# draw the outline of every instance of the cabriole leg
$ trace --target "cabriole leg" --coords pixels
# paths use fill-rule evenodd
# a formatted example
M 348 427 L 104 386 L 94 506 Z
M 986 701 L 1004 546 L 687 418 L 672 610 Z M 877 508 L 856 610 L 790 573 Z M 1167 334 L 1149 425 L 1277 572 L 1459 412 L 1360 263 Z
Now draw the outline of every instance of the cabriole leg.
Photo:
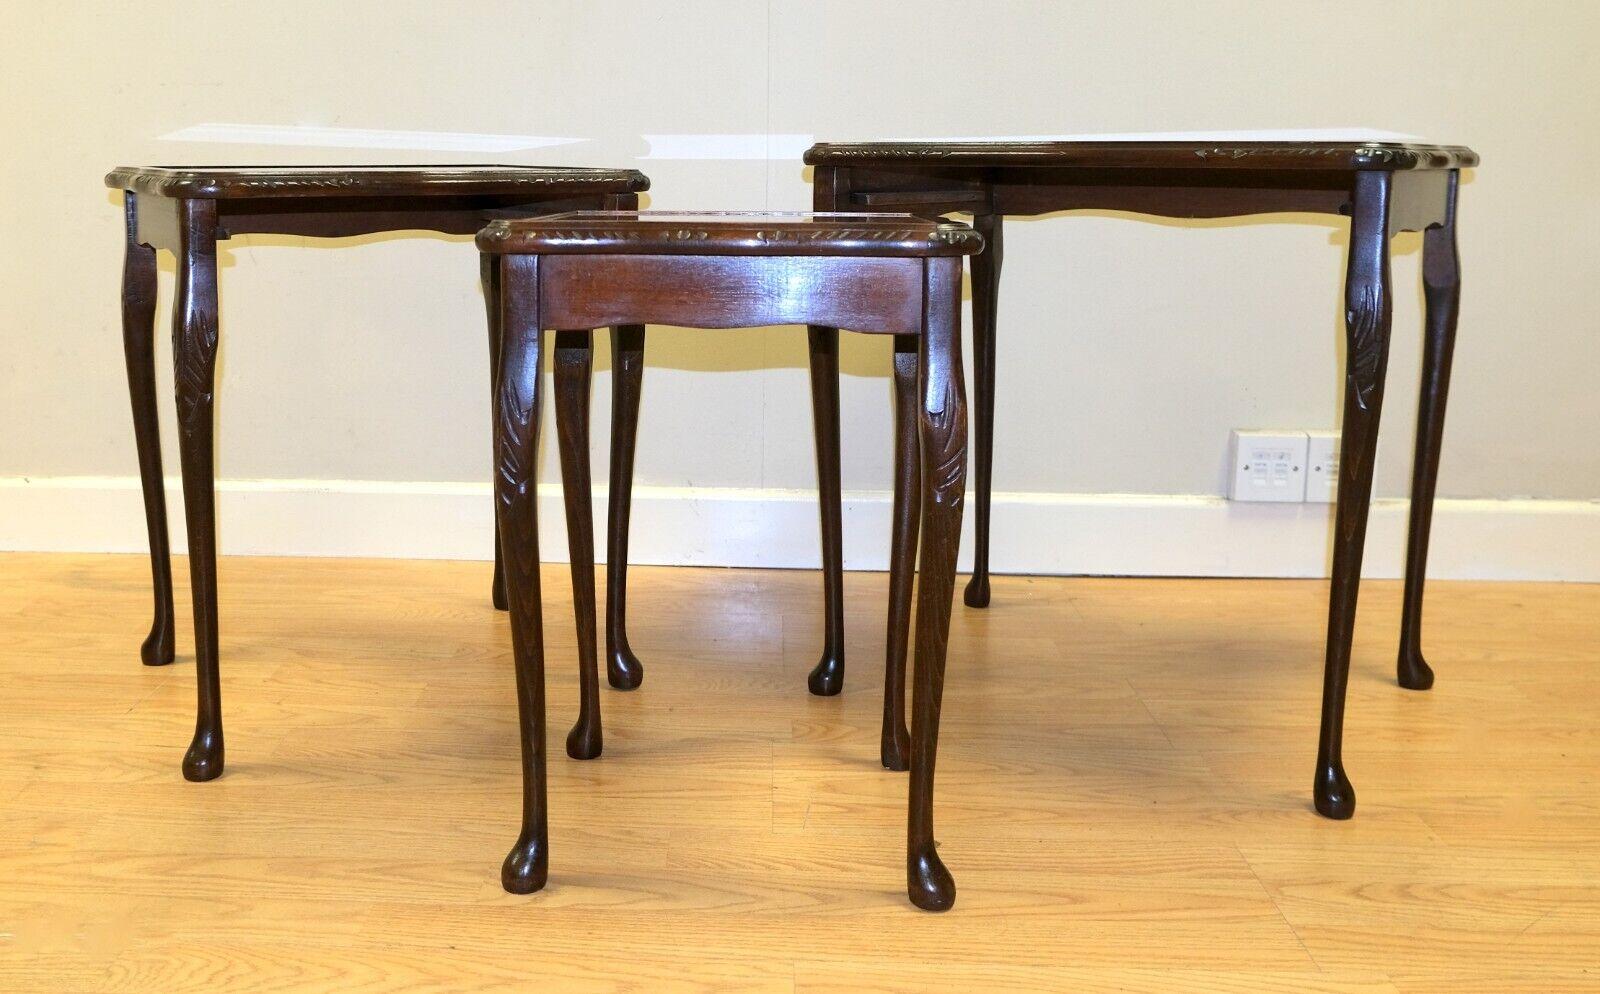
M 185 777 L 192 781 L 210 781 L 223 773 L 224 749 L 220 694 L 214 491 L 214 375 L 219 333 L 215 201 L 190 199 L 180 204 L 180 242 L 173 321 L 173 350 L 181 464 L 194 617 L 198 703 L 195 733 L 181 765 Z
M 612 328 L 613 366 L 613 400 L 608 513 L 606 651 L 608 681 L 613 688 L 627 690 L 637 688 L 642 682 L 644 669 L 629 644 L 626 632 L 626 600 L 628 549 L 634 457 L 644 365 L 645 326 L 639 324 Z
M 960 260 L 940 257 L 928 261 L 927 309 L 919 363 L 918 388 L 922 523 L 921 565 L 918 586 L 915 674 L 909 794 L 907 868 L 908 895 L 914 906 L 940 912 L 954 905 L 955 881 L 938 856 L 933 827 L 933 781 L 967 464 L 967 410 L 962 370 L 959 322 Z
M 507 891 L 526 894 L 543 888 L 548 875 L 548 835 L 546 794 L 545 695 L 537 523 L 536 476 L 543 338 L 538 317 L 537 256 L 504 256 L 502 260 L 502 351 L 495 420 L 496 495 L 502 527 L 501 540 L 510 613 L 521 739 L 523 799 L 520 835 L 502 865 L 502 884 Z
M 135 194 L 128 191 L 125 195 L 126 236 L 122 288 L 122 313 L 125 360 L 150 552 L 154 607 L 152 626 L 141 646 L 141 658 L 145 665 L 171 664 L 175 658 L 174 617 L 171 569 L 156 399 L 153 338 L 157 290 L 156 250 L 138 241 L 138 211 Z
M 571 567 L 580 677 L 580 713 L 565 743 L 568 755 L 575 759 L 591 759 L 600 756 L 603 742 L 596 651 L 596 623 L 593 532 L 589 440 L 589 422 L 592 357 L 592 331 L 560 331 L 556 337 L 554 372 L 556 419 Z
M 1003 215 L 990 213 L 975 215 L 974 226 L 985 240 L 985 250 L 971 258 L 974 360 L 976 379 L 974 402 L 975 522 L 973 572 L 964 593 L 964 604 L 981 609 L 990 603 L 989 561 L 991 481 L 996 362 L 997 310 L 999 285 L 1003 256 Z
M 485 253 L 480 255 L 480 277 L 486 309 L 491 392 L 491 409 L 493 414 L 495 390 L 499 375 L 500 331 L 500 256 Z M 494 529 L 494 561 L 491 594 L 493 606 L 499 610 L 507 610 L 506 591 L 501 557 L 500 526 L 498 515 L 498 502 L 496 502 Z
M 891 539 L 888 622 L 886 644 L 885 680 L 880 757 L 884 768 L 903 772 L 910 767 L 910 737 L 905 724 L 906 668 L 921 510 L 920 501 L 921 478 L 917 382 L 918 336 L 903 335 L 895 338 L 893 365 L 895 435 L 893 516 Z
M 1431 687 L 1435 678 L 1422 653 L 1421 636 L 1425 576 L 1431 524 L 1456 329 L 1460 290 L 1455 231 L 1457 175 L 1451 174 L 1445 224 L 1424 232 L 1423 273 L 1425 300 L 1425 332 L 1410 509 L 1410 519 L 1398 665 L 1398 683 L 1408 689 L 1425 690 Z
M 811 325 L 808 330 L 811 386 L 819 491 L 824 589 L 824 645 L 820 659 L 807 678 L 811 694 L 821 696 L 837 695 L 842 689 L 845 664 L 842 577 L 842 533 L 839 431 L 839 361 L 837 329 Z
M 1379 172 L 1357 173 L 1345 294 L 1347 335 L 1346 379 L 1323 697 L 1314 797 L 1317 810 L 1327 818 L 1342 819 L 1352 816 L 1356 797 L 1342 766 L 1342 735 L 1346 689 L 1388 351 L 1392 307 L 1388 230 L 1390 175 Z

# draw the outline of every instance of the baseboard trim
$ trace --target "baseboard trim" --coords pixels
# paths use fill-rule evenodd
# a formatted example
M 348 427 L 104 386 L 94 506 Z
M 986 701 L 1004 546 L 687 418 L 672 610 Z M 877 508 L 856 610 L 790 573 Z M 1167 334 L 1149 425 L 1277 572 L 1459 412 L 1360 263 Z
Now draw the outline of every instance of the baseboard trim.
M 1315 504 L 1240 504 L 1200 495 L 996 493 L 991 559 L 996 572 L 1038 574 L 1319 577 L 1329 572 L 1331 506 Z M 489 558 L 491 503 L 487 484 L 275 479 L 218 482 L 219 545 L 223 554 L 468 559 Z M 639 486 L 634 495 L 632 557 L 637 563 L 813 569 L 819 564 L 817 503 L 813 491 Z M 1439 500 L 1435 509 L 1430 575 L 1438 578 L 1600 581 L 1600 501 L 1514 500 Z M 133 477 L 0 478 L 0 549 L 33 551 L 144 552 L 146 547 L 138 480 Z M 890 515 L 888 492 L 857 491 L 844 494 L 845 560 L 848 569 L 885 569 Z M 1392 578 L 1402 572 L 1408 501 L 1379 499 L 1372 508 L 1364 574 Z M 565 561 L 566 549 L 559 485 L 540 485 L 541 549 L 550 561 Z M 174 548 L 184 550 L 180 481 L 166 481 Z M 605 489 L 595 489 L 598 536 L 603 536 Z M 961 568 L 970 561 L 971 517 L 969 501 Z

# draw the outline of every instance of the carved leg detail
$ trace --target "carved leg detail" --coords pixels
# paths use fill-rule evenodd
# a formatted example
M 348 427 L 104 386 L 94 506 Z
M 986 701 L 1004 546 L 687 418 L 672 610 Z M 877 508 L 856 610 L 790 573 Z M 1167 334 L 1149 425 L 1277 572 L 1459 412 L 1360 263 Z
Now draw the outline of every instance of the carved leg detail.
M 491 393 L 491 409 L 499 375 L 500 339 L 500 256 L 483 253 L 480 257 L 480 277 L 486 310 Z M 500 525 L 498 517 L 498 502 L 496 502 L 494 530 L 494 561 L 491 594 L 493 606 L 499 610 L 507 610 L 505 583 L 501 556 Z
M 919 365 L 918 386 L 922 524 L 921 570 L 918 585 L 915 682 L 908 815 L 907 884 L 911 902 L 924 910 L 943 911 L 954 905 L 955 881 L 938 856 L 933 828 L 933 783 L 944 676 L 967 467 L 967 416 L 959 328 L 960 264 L 958 259 L 935 259 L 928 262 L 927 312 Z
M 884 700 L 880 755 L 884 768 L 897 771 L 908 770 L 910 760 L 910 737 L 905 724 L 906 667 L 921 509 L 917 378 L 918 340 L 917 336 L 896 336 L 894 358 L 895 425 L 894 488 Z
M 540 409 L 540 385 L 543 338 L 539 326 L 537 292 L 537 256 L 502 257 L 502 350 L 495 419 L 496 496 L 502 528 L 501 541 L 510 613 L 521 736 L 523 799 L 520 835 L 502 866 L 502 884 L 507 891 L 526 894 L 543 888 L 548 874 L 548 832 L 546 806 L 545 698 L 536 496 L 536 465 Z
M 644 364 L 645 327 L 640 325 L 612 328 L 613 366 L 613 393 L 608 534 L 606 648 L 608 682 L 612 687 L 625 690 L 637 688 L 643 681 L 643 668 L 629 644 L 626 632 L 626 597 L 628 548 L 634 456 Z
M 213 412 L 215 363 L 218 344 L 218 301 L 215 202 L 191 200 L 180 205 L 182 225 L 173 320 L 173 348 L 179 438 L 194 615 L 198 701 L 196 729 L 182 766 L 184 776 L 191 781 L 209 781 L 223 772 L 224 750 L 220 697 L 214 496 Z
M 968 607 L 983 608 L 990 603 L 989 561 L 991 476 L 992 465 L 998 292 L 1003 256 L 1003 227 L 1001 214 L 981 214 L 974 217 L 974 225 L 985 240 L 985 250 L 972 258 L 973 346 L 976 378 L 973 424 L 975 435 L 974 457 L 975 469 L 975 523 L 973 572 L 964 593 L 964 602 Z
M 844 671 L 844 640 L 842 574 L 842 537 L 840 472 L 838 330 L 811 325 L 808 330 L 811 386 L 821 522 L 825 620 L 824 645 L 820 659 L 807 678 L 811 694 L 821 696 L 834 696 L 842 690 Z
M 1445 224 L 1424 233 L 1423 274 L 1426 310 L 1422 376 L 1417 423 L 1401 633 L 1397 669 L 1400 686 L 1424 691 L 1432 686 L 1435 676 L 1423 657 L 1421 642 L 1423 595 L 1432 514 L 1456 331 L 1460 286 L 1455 234 L 1456 176 L 1452 174 Z
M 141 647 L 141 658 L 145 665 L 171 664 L 175 656 L 173 593 L 155 387 L 153 338 L 157 288 L 155 250 L 138 242 L 136 194 L 125 193 L 126 238 L 122 288 L 122 312 L 125 359 L 151 560 L 154 612 L 151 628 Z
M 592 356 L 592 331 L 561 331 L 556 338 L 554 379 L 557 431 L 561 463 L 577 635 L 580 684 L 580 714 L 565 743 L 568 755 L 575 759 L 594 759 L 601 754 L 603 741 L 596 650 L 596 619 L 589 441 L 589 421 Z
M 1327 818 L 1342 819 L 1352 816 L 1356 797 L 1342 766 L 1342 731 L 1347 680 L 1388 352 L 1392 308 L 1388 232 L 1390 177 L 1386 173 L 1364 172 L 1357 175 L 1345 293 L 1347 334 L 1346 382 L 1322 712 L 1314 796 L 1316 809 Z

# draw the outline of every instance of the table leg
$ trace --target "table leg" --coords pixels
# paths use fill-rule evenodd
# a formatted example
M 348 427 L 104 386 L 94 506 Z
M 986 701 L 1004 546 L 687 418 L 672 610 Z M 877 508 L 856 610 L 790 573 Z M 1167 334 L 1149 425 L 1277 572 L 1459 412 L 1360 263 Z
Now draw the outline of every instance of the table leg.
M 1397 670 L 1400 686 L 1424 691 L 1432 686 L 1435 677 L 1421 651 L 1423 597 L 1430 530 L 1455 337 L 1459 299 L 1459 263 L 1455 240 L 1456 176 L 1451 175 L 1445 223 L 1424 232 L 1423 273 L 1426 315 L 1421 387 L 1417 423 L 1401 633 Z
M 592 331 L 560 331 L 556 337 L 554 371 L 556 420 L 570 558 L 580 677 L 580 713 L 565 743 L 568 755 L 575 759 L 593 759 L 601 754 L 603 742 L 596 651 L 596 621 L 593 530 L 589 441 L 589 424 L 592 359 Z
M 959 259 L 943 258 L 928 260 L 928 307 L 921 344 L 918 379 L 922 525 L 921 567 L 918 588 L 915 683 L 908 813 L 907 885 L 911 903 L 924 910 L 941 911 L 952 907 L 955 897 L 955 882 L 937 854 L 932 815 L 933 781 L 949 628 L 967 468 L 967 410 L 962 370 L 959 309 L 961 268 Z
M 502 350 L 495 419 L 496 497 L 503 529 L 501 539 L 511 623 L 521 738 L 523 799 L 520 835 L 502 865 L 502 886 L 512 893 L 531 893 L 544 887 L 548 871 L 548 833 L 546 799 L 545 694 L 537 522 L 536 473 L 540 410 L 543 337 L 538 321 L 537 256 L 502 257 Z
M 209 781 L 223 773 L 224 749 L 220 699 L 214 496 L 214 381 L 219 332 L 215 202 L 207 200 L 189 200 L 180 202 L 180 240 L 173 321 L 173 349 L 180 452 L 194 617 L 198 703 L 195 733 L 183 761 L 183 776 L 192 781 Z
M 629 644 L 626 632 L 626 596 L 629 534 L 634 457 L 644 365 L 645 326 L 629 325 L 612 328 L 613 388 L 608 525 L 606 648 L 608 682 L 612 687 L 625 690 L 637 688 L 643 680 L 643 668 Z
M 980 609 L 990 603 L 989 562 L 991 477 L 992 466 L 998 293 L 1003 254 L 1003 216 L 996 213 L 975 215 L 974 226 L 985 240 L 985 250 L 971 258 L 972 275 L 973 345 L 976 380 L 973 418 L 975 478 L 975 529 L 973 572 L 964 593 L 964 604 Z
M 811 386 L 821 519 L 825 622 L 824 645 L 820 659 L 807 678 L 811 694 L 822 696 L 837 695 L 842 689 L 845 662 L 842 579 L 842 534 L 839 433 L 839 372 L 838 329 L 811 325 L 808 330 Z
M 884 768 L 902 772 L 910 767 L 910 739 L 905 723 L 905 679 L 919 531 L 921 470 L 918 437 L 918 395 L 917 391 L 918 335 L 897 335 L 894 343 L 893 372 L 895 429 L 893 518 L 892 522 L 884 697 L 880 757 Z
M 136 195 L 128 191 L 125 195 L 126 242 L 122 286 L 122 312 L 125 360 L 151 560 L 154 612 L 151 628 L 140 649 L 144 665 L 171 664 L 175 653 L 173 593 L 155 387 L 153 338 L 157 290 L 156 250 L 139 242 Z
M 486 310 L 491 392 L 491 413 L 493 417 L 494 395 L 499 376 L 500 338 L 500 256 L 485 253 L 480 255 L 480 277 Z M 494 529 L 494 560 L 491 595 L 493 606 L 499 610 L 507 610 L 506 590 L 501 556 L 500 525 L 498 517 L 498 503 L 496 502 Z
M 1392 307 L 1388 224 L 1391 178 L 1386 172 L 1357 173 L 1345 293 L 1347 336 L 1346 377 L 1340 466 L 1319 750 L 1314 785 L 1315 808 L 1327 818 L 1342 819 L 1352 816 L 1356 797 L 1342 766 L 1342 732 L 1346 687 L 1388 352 Z

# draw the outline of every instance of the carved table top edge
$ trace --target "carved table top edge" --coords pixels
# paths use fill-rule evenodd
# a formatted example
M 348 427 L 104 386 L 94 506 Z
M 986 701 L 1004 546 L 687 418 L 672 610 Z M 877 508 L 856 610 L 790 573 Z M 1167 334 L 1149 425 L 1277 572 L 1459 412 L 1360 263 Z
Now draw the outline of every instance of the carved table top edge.
M 804 153 L 803 162 L 813 165 L 1033 166 L 1098 168 L 1293 169 L 1375 171 L 1472 168 L 1479 163 L 1478 154 L 1463 146 L 1381 142 L 1264 141 L 1212 142 L 1178 141 L 886 142 L 825 142 L 814 144 Z
M 983 239 L 971 226 L 955 222 L 937 222 L 907 214 L 841 213 L 784 213 L 582 211 L 522 219 L 495 220 L 476 237 L 479 250 L 494 254 L 596 254 L 724 256 L 930 257 L 974 255 L 983 249 Z
M 352 165 L 346 166 L 172 167 L 118 166 L 105 176 L 106 186 L 152 196 L 188 199 L 467 195 L 511 195 L 538 191 L 564 193 L 570 191 L 625 193 L 648 191 L 649 179 L 638 170 L 578 167 L 491 165 Z

